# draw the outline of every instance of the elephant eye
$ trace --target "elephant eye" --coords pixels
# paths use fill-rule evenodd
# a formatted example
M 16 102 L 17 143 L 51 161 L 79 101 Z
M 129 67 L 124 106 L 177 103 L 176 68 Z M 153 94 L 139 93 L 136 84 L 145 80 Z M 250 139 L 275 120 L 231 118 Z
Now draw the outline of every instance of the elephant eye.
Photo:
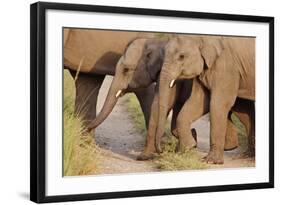
M 184 54 L 180 54 L 179 56 L 179 60 L 183 60 L 185 58 Z
M 147 58 L 150 58 L 151 57 L 151 53 L 153 52 L 148 52 L 146 55 Z
M 129 70 L 128 66 L 127 68 L 126 66 L 123 70 L 123 73 L 127 73 Z

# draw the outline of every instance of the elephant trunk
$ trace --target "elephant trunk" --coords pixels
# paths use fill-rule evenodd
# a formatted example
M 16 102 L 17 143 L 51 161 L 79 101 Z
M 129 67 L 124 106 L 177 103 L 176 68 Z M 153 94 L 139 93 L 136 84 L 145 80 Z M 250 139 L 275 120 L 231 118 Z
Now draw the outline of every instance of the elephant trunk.
M 106 119 L 113 109 L 116 104 L 118 99 L 122 94 L 123 90 L 118 88 L 121 87 L 116 84 L 117 80 L 113 79 L 112 83 L 103 106 L 101 110 L 94 120 L 90 123 L 88 127 L 88 131 L 90 131 L 95 128 L 99 125 Z
M 171 88 L 173 87 L 174 83 L 174 81 L 168 73 L 162 72 L 161 75 L 160 79 L 159 92 L 159 107 L 158 120 L 158 124 L 156 134 L 155 143 L 156 149 L 158 153 L 162 152 L 161 145 L 161 141 L 163 134 L 164 136 L 165 129 L 165 125 L 168 113 L 169 107 L 168 108 L 169 101 L 171 97 Z

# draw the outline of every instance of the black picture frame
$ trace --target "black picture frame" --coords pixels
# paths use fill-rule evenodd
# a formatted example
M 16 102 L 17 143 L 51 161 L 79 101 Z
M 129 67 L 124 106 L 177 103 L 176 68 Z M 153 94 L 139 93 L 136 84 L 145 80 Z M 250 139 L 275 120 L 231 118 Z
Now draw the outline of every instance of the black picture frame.
M 84 200 L 91 200 L 115 198 L 148 196 L 192 193 L 251 189 L 270 188 L 274 188 L 274 18 L 262 16 L 236 15 L 212 13 L 192 12 L 168 10 L 161 10 L 141 8 L 135 8 L 117 7 L 90 5 L 74 4 L 56 3 L 38 2 L 30 6 L 30 84 L 30 120 L 30 199 L 35 202 L 39 203 Z M 46 89 L 45 78 L 46 71 L 45 68 L 45 38 L 46 32 L 45 28 L 46 22 L 46 13 L 47 9 L 73 11 L 98 12 L 104 13 L 133 14 L 139 15 L 175 17 L 185 18 L 207 19 L 237 21 L 256 22 L 262 22 L 269 25 L 269 105 L 269 173 L 269 181 L 261 183 L 237 184 L 233 184 L 216 186 L 210 186 L 186 188 L 178 188 L 151 190 L 98 193 L 51 196 L 47 196 L 45 191 L 46 185 L 45 177 L 46 173 L 45 161 L 46 157 L 45 153 L 46 139 L 46 129 L 45 125 L 46 107 L 45 102 L 46 98 L 45 87 Z

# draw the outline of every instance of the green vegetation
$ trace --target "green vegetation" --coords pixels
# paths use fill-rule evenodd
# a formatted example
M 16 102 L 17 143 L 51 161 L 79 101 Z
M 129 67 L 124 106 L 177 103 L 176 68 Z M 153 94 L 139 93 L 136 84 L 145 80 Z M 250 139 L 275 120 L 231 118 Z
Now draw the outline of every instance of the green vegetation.
M 231 119 L 236 127 L 237 127 L 238 134 L 238 138 L 239 146 L 242 152 L 246 151 L 247 150 L 248 142 L 248 138 L 246 132 L 247 134 L 245 126 L 243 124 L 235 114 L 232 114 L 231 117 Z
M 170 122 L 167 122 L 165 130 L 165 134 L 163 138 L 163 153 L 157 156 L 154 161 L 157 167 L 162 170 L 179 170 L 198 169 L 202 169 L 207 168 L 207 164 L 202 162 L 201 161 L 201 156 L 195 151 L 190 151 L 183 153 L 176 153 L 176 146 L 178 141 L 175 137 L 170 134 Z M 129 93 L 126 97 L 126 104 L 128 108 L 129 113 L 132 118 L 137 131 L 145 136 L 146 131 L 144 118 L 140 107 L 135 95 Z
M 85 130 L 83 126 L 82 122 L 78 117 L 74 115 L 74 94 L 75 96 L 74 82 L 70 75 L 68 71 L 65 70 L 64 73 L 64 138 L 63 142 L 64 150 L 64 176 L 73 176 L 80 175 L 93 174 L 98 171 L 98 164 L 99 150 L 94 141 L 93 137 L 88 134 L 83 134 Z
M 145 121 L 139 102 L 136 97 L 133 93 L 129 93 L 124 96 L 126 99 L 126 105 L 130 116 L 134 123 L 134 126 L 137 131 L 141 134 L 145 136 L 146 132 L 146 128 Z

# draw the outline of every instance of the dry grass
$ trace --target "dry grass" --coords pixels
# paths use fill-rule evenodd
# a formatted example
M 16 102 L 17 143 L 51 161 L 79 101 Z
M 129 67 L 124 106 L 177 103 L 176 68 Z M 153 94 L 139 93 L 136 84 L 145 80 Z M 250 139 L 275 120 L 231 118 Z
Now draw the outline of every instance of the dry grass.
M 163 151 L 154 161 L 157 167 L 158 168 L 162 170 L 172 171 L 181 170 L 193 170 L 204 169 L 209 168 L 207 164 L 201 161 L 201 156 L 194 150 L 187 151 L 182 153 L 179 153 L 175 151 L 178 143 L 178 140 L 173 136 L 166 136 L 163 138 L 164 144 Z
M 65 115 L 64 118 L 64 175 L 67 176 L 84 175 L 97 173 L 98 169 L 98 160 L 99 150 L 95 144 L 92 136 L 88 135 L 82 135 L 84 129 L 81 122 L 77 117 Z
M 94 141 L 93 137 L 88 134 L 83 135 L 85 129 L 83 126 L 82 122 L 78 117 L 74 115 L 74 97 L 75 93 L 74 86 L 74 82 L 67 70 L 65 70 L 64 73 L 64 139 L 63 143 L 64 153 L 64 176 L 88 175 L 96 173 L 98 170 L 99 150 Z

